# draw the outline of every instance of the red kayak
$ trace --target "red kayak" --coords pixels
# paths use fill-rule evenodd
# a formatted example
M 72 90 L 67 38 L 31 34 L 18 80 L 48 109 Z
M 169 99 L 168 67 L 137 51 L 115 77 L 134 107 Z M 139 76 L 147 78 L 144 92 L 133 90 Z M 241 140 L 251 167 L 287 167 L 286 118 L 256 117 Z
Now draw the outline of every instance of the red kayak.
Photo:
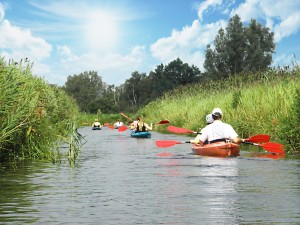
M 192 149 L 194 154 L 203 156 L 220 157 L 232 157 L 239 156 L 240 154 L 240 145 L 228 142 L 229 143 L 223 142 L 215 142 L 217 143 L 206 144 L 202 146 L 198 144 L 193 144 Z

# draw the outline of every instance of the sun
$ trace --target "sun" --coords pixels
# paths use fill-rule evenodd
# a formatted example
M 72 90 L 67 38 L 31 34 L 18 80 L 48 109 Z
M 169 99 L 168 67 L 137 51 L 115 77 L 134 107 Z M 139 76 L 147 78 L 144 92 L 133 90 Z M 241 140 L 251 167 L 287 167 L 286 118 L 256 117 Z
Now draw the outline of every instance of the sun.
M 85 34 L 87 43 L 89 47 L 90 48 L 94 50 L 101 51 L 107 51 L 115 47 L 117 44 L 119 33 L 118 25 L 117 22 L 116 18 L 112 14 L 105 12 L 97 12 L 89 14 L 85 26 Z

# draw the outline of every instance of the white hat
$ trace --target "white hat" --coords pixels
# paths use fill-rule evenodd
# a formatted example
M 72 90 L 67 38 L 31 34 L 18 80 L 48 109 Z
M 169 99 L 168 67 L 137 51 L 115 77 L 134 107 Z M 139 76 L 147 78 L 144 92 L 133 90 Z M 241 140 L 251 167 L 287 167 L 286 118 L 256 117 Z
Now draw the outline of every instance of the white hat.
M 213 123 L 214 121 L 213 117 L 212 119 L 212 114 L 208 114 L 206 117 L 206 122 L 209 124 Z
M 212 112 L 212 114 L 220 113 L 218 114 L 222 115 L 222 110 L 219 108 L 214 108 Z

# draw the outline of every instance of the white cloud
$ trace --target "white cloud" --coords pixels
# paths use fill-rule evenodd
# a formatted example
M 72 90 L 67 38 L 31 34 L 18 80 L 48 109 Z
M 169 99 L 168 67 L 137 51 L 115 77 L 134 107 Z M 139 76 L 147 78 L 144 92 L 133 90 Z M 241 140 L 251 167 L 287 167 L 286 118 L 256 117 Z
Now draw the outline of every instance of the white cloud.
M 36 59 L 41 60 L 47 58 L 50 54 L 52 49 L 51 45 L 41 38 L 35 37 L 31 34 L 30 30 L 26 30 L 15 26 L 10 25 L 9 21 L 5 20 L 0 24 L 0 49 L 6 49 L 7 52 L 10 52 L 10 55 L 14 58 L 21 59 L 18 57 L 25 58 L 30 58 L 34 60 Z
M 5 7 L 0 1 L 0 24 L 3 20 L 5 15 Z
M 284 38 L 296 33 L 300 28 L 300 16 L 299 18 L 300 10 L 300 1 L 281 0 L 281 1 L 266 0 L 262 1 L 258 0 L 247 0 L 241 4 L 235 9 L 231 11 L 231 16 L 238 14 L 243 22 L 248 21 L 252 18 L 258 19 L 262 19 L 266 21 L 266 26 L 270 27 L 273 30 L 276 42 L 280 41 Z
M 198 10 L 198 16 L 200 21 L 203 21 L 203 15 L 204 11 L 208 10 L 208 8 L 213 6 L 220 5 L 222 4 L 222 0 L 207 0 L 205 1 L 204 1 L 197 6 Z
M 191 26 L 186 26 L 180 31 L 173 31 L 170 37 L 162 38 L 156 41 L 151 47 L 152 55 L 160 60 L 166 64 L 175 59 L 179 57 L 183 61 L 197 66 L 201 69 L 203 69 L 204 56 L 204 52 L 207 45 L 211 43 L 220 28 L 225 26 L 226 22 L 221 20 L 216 23 L 209 24 L 203 25 L 196 19 Z
M 100 55 L 93 53 L 86 53 L 79 55 L 74 54 L 71 49 L 67 46 L 58 46 L 57 49 L 58 49 L 59 57 L 61 58 L 60 63 L 57 68 L 53 68 L 55 76 L 53 74 L 48 76 L 52 76 L 53 80 L 56 80 L 60 79 L 65 82 L 68 75 L 79 74 L 82 72 L 91 70 L 98 71 L 98 73 L 106 83 L 119 85 L 124 82 L 125 79 L 129 78 L 132 72 L 136 70 L 140 70 L 142 68 L 145 56 L 145 46 L 137 46 L 132 49 L 128 54 L 123 56 L 119 54 L 113 53 L 109 53 L 105 55 Z M 59 73 L 59 70 L 64 71 L 68 71 L 70 74 L 63 74 Z M 61 86 L 64 83 L 60 83 Z M 64 79 L 60 78 L 64 77 Z

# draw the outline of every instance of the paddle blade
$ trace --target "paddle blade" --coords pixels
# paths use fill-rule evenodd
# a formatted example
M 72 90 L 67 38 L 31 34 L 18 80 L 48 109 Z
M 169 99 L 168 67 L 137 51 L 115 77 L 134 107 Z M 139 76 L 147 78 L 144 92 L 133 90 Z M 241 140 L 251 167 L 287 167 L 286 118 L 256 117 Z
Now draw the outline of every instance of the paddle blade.
M 194 133 L 194 131 L 183 128 L 181 128 L 173 126 L 168 126 L 167 129 L 168 130 L 171 132 L 180 134 L 187 133 Z
M 254 136 L 253 136 L 249 138 L 245 139 L 245 141 L 255 143 L 262 143 L 269 142 L 270 140 L 270 136 L 266 134 L 259 134 Z
M 127 130 L 127 127 L 125 126 L 121 126 L 118 128 L 118 132 L 121 132 Z
M 169 157 L 174 155 L 174 153 L 167 152 L 163 152 L 161 153 L 157 153 L 156 156 L 163 157 Z
M 259 144 L 259 146 L 264 148 L 267 151 L 272 153 L 283 154 L 286 152 L 284 150 L 285 146 L 279 143 L 271 142 L 270 142 L 263 144 Z
M 156 146 L 162 148 L 172 147 L 173 146 L 177 144 L 181 144 L 182 142 L 170 140 L 157 140 L 156 142 Z
M 157 124 L 169 124 L 171 122 L 168 120 L 162 120 L 156 123 Z
M 115 127 L 111 125 L 107 126 L 111 129 L 115 129 Z

